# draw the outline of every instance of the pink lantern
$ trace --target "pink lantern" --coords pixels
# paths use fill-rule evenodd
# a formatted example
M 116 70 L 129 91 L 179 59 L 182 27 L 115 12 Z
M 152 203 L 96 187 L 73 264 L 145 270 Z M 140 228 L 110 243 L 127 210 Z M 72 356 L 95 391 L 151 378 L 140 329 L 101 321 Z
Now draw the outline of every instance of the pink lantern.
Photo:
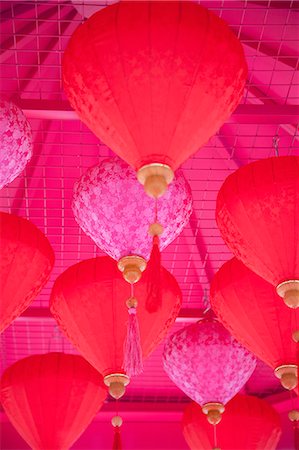
M 1 144 L 0 157 L 0 189 L 12 181 L 22 172 L 32 155 L 32 135 L 30 125 L 22 111 L 17 106 L 10 102 L 0 100 L 0 140 Z
M 217 320 L 204 319 L 199 322 L 181 329 L 170 337 L 165 344 L 163 359 L 165 370 L 172 381 L 193 400 L 202 406 L 202 410 L 208 417 L 208 421 L 213 424 L 218 424 L 225 409 L 224 405 L 237 394 L 250 377 L 256 366 L 256 358 L 236 340 L 228 332 Z
M 135 171 L 123 161 L 114 157 L 103 161 L 102 163 L 91 168 L 78 180 L 74 187 L 74 194 L 72 207 L 76 221 L 87 235 L 91 237 L 102 250 L 116 260 L 125 259 L 130 256 L 129 262 L 140 264 L 141 271 L 144 270 L 152 248 L 152 238 L 149 234 L 149 225 L 157 220 L 163 227 L 163 232 L 160 238 L 160 249 L 164 248 L 176 238 L 187 224 L 192 211 L 192 199 L 190 187 L 180 170 L 176 172 L 176 177 L 163 197 L 157 200 L 152 199 L 145 193 L 143 188 L 137 180 Z M 157 202 L 157 218 L 156 215 L 156 200 Z

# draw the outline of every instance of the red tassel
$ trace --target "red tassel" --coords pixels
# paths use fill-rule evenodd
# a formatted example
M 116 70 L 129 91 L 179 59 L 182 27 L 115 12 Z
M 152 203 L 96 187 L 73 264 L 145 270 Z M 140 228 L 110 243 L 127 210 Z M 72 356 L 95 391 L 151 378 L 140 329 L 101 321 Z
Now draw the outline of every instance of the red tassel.
M 149 261 L 147 265 L 147 277 L 148 275 L 147 291 L 146 308 L 148 312 L 156 312 L 160 308 L 162 303 L 161 290 L 161 255 L 159 245 L 159 236 L 155 235 L 153 238 L 153 245 Z
M 116 427 L 115 428 L 114 437 L 112 450 L 122 450 L 122 445 L 121 438 L 120 427 L 118 426 Z
M 136 315 L 136 307 L 129 307 L 128 311 L 129 315 L 127 330 L 127 334 L 125 343 L 124 348 L 124 358 L 123 367 L 126 373 L 129 377 L 137 375 L 143 372 L 143 367 L 142 350 L 141 346 L 140 333 L 138 319 Z

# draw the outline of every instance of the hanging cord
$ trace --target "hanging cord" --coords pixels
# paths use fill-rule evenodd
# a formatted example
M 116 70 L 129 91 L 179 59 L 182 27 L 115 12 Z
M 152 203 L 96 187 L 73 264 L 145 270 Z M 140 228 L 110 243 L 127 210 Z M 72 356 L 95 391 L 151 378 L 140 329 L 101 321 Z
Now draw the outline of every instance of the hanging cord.
M 273 138 L 272 141 L 275 156 L 278 157 L 279 155 L 279 144 L 280 138 L 277 133 Z
M 143 370 L 143 366 L 142 351 L 140 333 L 138 319 L 136 314 L 137 312 L 138 301 L 137 300 L 134 293 L 134 285 L 135 284 L 131 283 L 131 295 L 126 304 L 128 308 L 128 313 L 129 315 L 127 327 L 127 334 L 126 339 L 124 345 L 124 351 L 123 368 L 129 377 L 134 376 L 140 374 Z
M 217 425 L 215 423 L 213 426 L 213 433 L 214 445 L 213 450 L 220 450 L 218 446 L 217 437 L 217 427 L 216 429 Z

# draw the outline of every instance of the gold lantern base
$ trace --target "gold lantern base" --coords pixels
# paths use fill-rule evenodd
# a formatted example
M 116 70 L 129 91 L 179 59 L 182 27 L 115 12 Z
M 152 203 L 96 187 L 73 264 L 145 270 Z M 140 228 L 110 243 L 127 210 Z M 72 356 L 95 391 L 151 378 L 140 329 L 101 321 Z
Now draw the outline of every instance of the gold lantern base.
M 145 259 L 139 256 L 132 255 L 130 256 L 126 256 L 122 258 L 118 262 L 118 266 L 119 270 L 123 273 L 124 278 L 128 283 L 133 284 L 139 281 L 141 277 L 142 273 L 146 268 L 147 263 Z
M 293 364 L 289 364 L 291 365 L 282 365 L 277 367 L 274 371 L 276 377 L 280 379 L 281 384 L 285 389 L 290 390 L 291 390 L 297 387 L 298 383 L 298 376 L 297 378 L 298 369 L 297 365 Z
M 285 304 L 289 307 L 293 309 L 295 309 L 299 307 L 299 280 L 288 280 L 279 284 L 276 288 L 277 294 L 284 299 Z
M 108 389 L 110 394 L 114 399 L 118 399 L 122 397 L 125 393 L 126 387 L 130 382 L 130 378 L 126 375 L 121 373 L 113 373 L 115 374 L 110 374 L 104 377 L 104 384 L 110 389 Z
M 139 182 L 143 185 L 146 193 L 150 196 L 154 198 L 158 198 L 162 196 L 166 191 L 168 186 L 172 181 L 174 177 L 174 173 L 168 165 L 159 163 L 153 163 L 141 167 L 137 172 L 137 178 Z
M 209 423 L 213 425 L 217 425 L 221 420 L 222 416 L 222 414 L 225 410 L 224 404 L 215 402 L 210 402 L 205 404 L 202 407 L 202 412 L 207 415 L 207 419 Z

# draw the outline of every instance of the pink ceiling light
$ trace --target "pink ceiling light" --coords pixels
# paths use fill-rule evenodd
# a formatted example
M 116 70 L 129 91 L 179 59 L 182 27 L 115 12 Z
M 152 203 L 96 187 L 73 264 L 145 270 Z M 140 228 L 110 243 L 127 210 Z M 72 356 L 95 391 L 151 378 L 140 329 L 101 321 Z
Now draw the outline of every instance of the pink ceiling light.
M 180 330 L 171 336 L 166 342 L 163 356 L 164 368 L 171 380 L 192 399 L 202 406 L 202 410 L 208 417 L 208 421 L 214 425 L 220 422 L 226 403 L 240 390 L 250 377 L 256 366 L 256 361 L 253 355 L 238 343 L 217 320 L 205 319 Z
M 30 125 L 22 111 L 17 106 L 10 102 L 0 100 L 0 140 L 1 144 L 0 157 L 0 189 L 12 181 L 22 172 L 32 155 L 32 135 Z
M 146 195 L 142 187 L 137 181 L 135 171 L 123 161 L 117 158 L 111 158 L 105 160 L 100 164 L 89 169 L 77 182 L 74 187 L 74 194 L 72 207 L 76 221 L 87 235 L 91 237 L 102 250 L 116 260 L 123 259 L 126 263 L 128 255 L 134 258 L 129 258 L 130 263 L 141 263 L 141 270 L 145 268 L 152 248 L 152 238 L 149 234 L 149 225 L 156 221 L 155 212 L 156 201 Z M 157 201 L 157 219 L 163 228 L 163 233 L 160 238 L 160 248 L 163 249 L 173 241 L 187 224 L 192 211 L 192 199 L 190 187 L 182 173 L 178 171 L 174 180 L 163 197 Z

